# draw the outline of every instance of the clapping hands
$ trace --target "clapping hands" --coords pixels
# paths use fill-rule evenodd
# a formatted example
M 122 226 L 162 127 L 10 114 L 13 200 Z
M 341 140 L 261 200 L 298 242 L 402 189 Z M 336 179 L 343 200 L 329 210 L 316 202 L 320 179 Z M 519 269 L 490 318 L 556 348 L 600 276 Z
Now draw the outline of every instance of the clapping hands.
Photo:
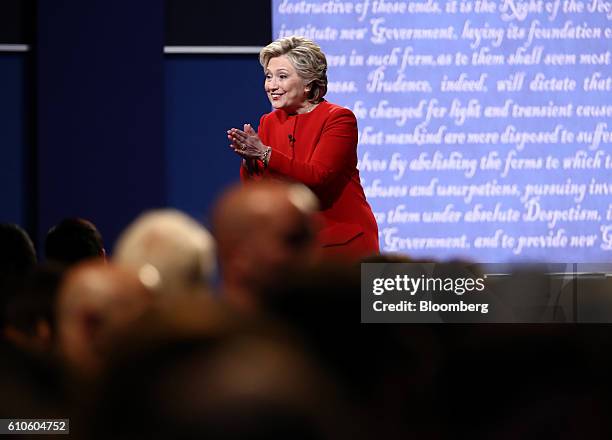
M 233 128 L 227 131 L 227 135 L 230 142 L 230 147 L 236 153 L 245 159 L 260 159 L 263 157 L 267 147 L 262 143 L 257 134 L 250 124 L 244 124 L 244 130 Z

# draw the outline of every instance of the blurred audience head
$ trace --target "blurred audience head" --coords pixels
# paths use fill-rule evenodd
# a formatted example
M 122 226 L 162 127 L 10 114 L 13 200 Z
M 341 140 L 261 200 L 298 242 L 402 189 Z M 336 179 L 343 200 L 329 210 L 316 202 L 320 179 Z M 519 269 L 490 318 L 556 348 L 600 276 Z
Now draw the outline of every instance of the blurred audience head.
M 32 241 L 26 231 L 16 224 L 5 224 L 0 224 L 0 280 L 17 275 L 27 274 L 35 266 L 37 261 L 36 254 Z
M 313 257 L 315 249 L 314 241 L 316 225 L 314 218 L 318 205 L 317 199 L 311 191 L 303 185 L 274 181 L 266 181 L 232 187 L 216 202 L 213 214 L 213 232 L 217 241 L 223 287 L 226 299 L 242 309 L 255 309 L 262 293 L 282 283 L 289 273 L 307 265 Z
M 93 223 L 87 220 L 80 218 L 66 218 L 49 230 L 46 237 L 45 244 L 45 256 L 47 260 L 69 266 L 88 259 L 97 258 L 105 258 L 105 250 L 101 234 Z
M 57 297 L 57 291 L 63 275 L 63 266 L 51 264 L 46 264 L 36 267 L 26 281 L 7 299 L 5 319 L 4 336 L 15 345 L 27 351 L 40 352 L 51 352 L 56 332 L 54 309 Z
M 204 227 L 187 215 L 176 210 L 164 209 L 147 212 L 136 219 L 122 234 L 117 243 L 113 257 L 115 263 L 136 271 L 143 282 L 156 292 L 167 294 L 186 293 L 207 291 L 212 281 L 216 266 L 215 244 L 211 235 Z
M 26 231 L 16 224 L 1 223 L 0 226 L 0 329 L 3 329 L 6 304 L 11 296 L 21 289 L 21 285 L 25 282 L 27 276 L 33 269 L 37 263 L 36 252 L 32 242 Z
M 132 331 L 140 336 L 134 340 L 124 339 L 102 387 L 103 392 L 99 407 L 94 410 L 93 438 L 127 438 L 135 437 L 189 439 L 303 439 L 344 438 L 335 431 L 343 421 L 342 407 L 333 385 L 315 362 L 306 353 L 300 344 L 285 331 L 263 322 L 239 318 L 220 304 L 202 309 L 198 322 L 192 322 L 190 310 L 152 310 Z M 164 317 L 168 312 L 187 318 L 179 320 Z
M 128 325 L 143 313 L 150 304 L 151 297 L 150 293 L 134 273 L 111 264 L 104 264 L 100 262 L 85 262 L 72 268 L 67 272 L 60 288 L 56 309 L 58 349 L 69 369 L 84 377 L 94 377 L 104 368 L 105 359 L 116 336 Z
M 24 350 L 9 342 L 0 338 L 0 414 L 18 418 L 36 417 L 53 418 L 59 418 L 66 417 L 67 412 L 62 387 L 60 369 L 52 357 Z

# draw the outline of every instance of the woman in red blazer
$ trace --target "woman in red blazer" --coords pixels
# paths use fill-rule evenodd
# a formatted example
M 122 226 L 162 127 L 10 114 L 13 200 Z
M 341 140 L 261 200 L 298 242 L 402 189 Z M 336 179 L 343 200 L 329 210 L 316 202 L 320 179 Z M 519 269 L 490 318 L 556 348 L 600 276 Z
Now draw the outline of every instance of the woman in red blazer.
M 379 252 L 378 231 L 376 222 L 361 185 L 357 168 L 357 145 L 358 135 L 356 118 L 350 110 L 328 102 L 322 98 L 327 90 L 327 65 L 325 56 L 317 44 L 303 37 L 287 37 L 276 41 L 265 47 L 260 54 L 260 60 L 265 72 L 265 89 L 274 111 L 261 117 L 257 134 L 247 123 L 242 130 L 233 128 L 227 132 L 231 148 L 244 159 L 240 171 L 242 180 L 255 180 L 263 178 L 275 178 L 300 182 L 311 188 L 320 200 L 322 228 L 318 234 L 318 241 L 326 254 L 349 256 L 358 258 Z

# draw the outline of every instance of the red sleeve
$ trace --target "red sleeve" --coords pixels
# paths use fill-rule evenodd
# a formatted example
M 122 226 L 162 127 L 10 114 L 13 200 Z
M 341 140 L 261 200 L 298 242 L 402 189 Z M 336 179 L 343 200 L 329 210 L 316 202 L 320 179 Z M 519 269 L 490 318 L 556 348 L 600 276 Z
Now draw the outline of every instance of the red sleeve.
M 315 187 L 325 184 L 333 176 L 355 162 L 357 142 L 357 122 L 353 113 L 349 110 L 343 108 L 331 113 L 325 124 L 319 142 L 314 146 L 314 150 L 309 163 L 296 161 L 276 149 L 272 151 L 268 168 L 275 172 L 289 177 L 311 187 Z

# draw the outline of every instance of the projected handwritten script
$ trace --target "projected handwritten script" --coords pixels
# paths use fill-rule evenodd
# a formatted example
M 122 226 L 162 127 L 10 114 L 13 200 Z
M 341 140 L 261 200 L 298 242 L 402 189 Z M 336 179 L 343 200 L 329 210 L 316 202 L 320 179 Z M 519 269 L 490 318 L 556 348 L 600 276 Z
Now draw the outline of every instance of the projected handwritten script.
M 354 110 L 359 122 L 359 165 L 363 185 L 380 227 L 381 250 L 421 257 L 466 258 L 482 262 L 533 260 L 563 262 L 603 262 L 612 259 L 612 0 L 523 0 L 330 1 L 274 0 L 273 5 L 274 38 L 297 34 L 317 40 L 328 56 L 330 84 L 327 99 Z

